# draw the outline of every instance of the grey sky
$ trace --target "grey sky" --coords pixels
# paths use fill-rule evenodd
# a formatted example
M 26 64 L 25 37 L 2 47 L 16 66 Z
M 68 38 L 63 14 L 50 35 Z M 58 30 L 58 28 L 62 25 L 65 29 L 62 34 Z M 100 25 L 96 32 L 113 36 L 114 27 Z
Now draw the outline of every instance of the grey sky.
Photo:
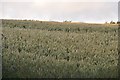
M 34 0 L 30 0 L 26 2 L 23 1 L 19 2 L 15 2 L 15 0 L 12 0 L 8 2 L 6 0 L 2 0 L 2 2 L 0 4 L 2 4 L 2 15 L 0 18 L 9 19 L 32 19 L 45 20 L 60 21 L 69 20 L 83 22 L 104 22 L 114 20 L 112 21 L 117 21 L 118 19 L 118 0 L 114 0 L 114 2 L 111 0 L 108 1 L 110 2 L 106 2 L 109 0 L 94 0 L 90 2 L 87 1 L 89 0 L 85 0 L 83 3 L 82 1 L 84 0 L 77 1 L 75 0 L 73 3 L 73 0 L 72 0 L 68 2 L 67 0 L 65 1 L 59 1 L 57 2 L 53 1 L 49 2 L 45 0 L 45 1 L 38 0 L 32 1 Z M 0 8 L 1 10 L 1 6 Z

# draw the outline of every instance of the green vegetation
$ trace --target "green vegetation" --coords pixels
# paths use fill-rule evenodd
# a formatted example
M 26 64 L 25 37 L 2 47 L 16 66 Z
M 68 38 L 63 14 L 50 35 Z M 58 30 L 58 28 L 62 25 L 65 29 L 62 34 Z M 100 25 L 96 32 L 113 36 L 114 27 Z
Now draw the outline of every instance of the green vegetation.
M 11 77 L 18 78 L 114 78 L 118 77 L 118 71 L 117 67 L 118 61 L 118 31 L 118 27 L 117 25 L 105 24 L 97 24 L 75 23 L 69 23 L 49 22 L 37 21 L 7 20 L 3 20 L 3 27 L 2 42 L 3 46 L 2 50 L 3 60 L 3 77 L 6 78 L 13 78 Z

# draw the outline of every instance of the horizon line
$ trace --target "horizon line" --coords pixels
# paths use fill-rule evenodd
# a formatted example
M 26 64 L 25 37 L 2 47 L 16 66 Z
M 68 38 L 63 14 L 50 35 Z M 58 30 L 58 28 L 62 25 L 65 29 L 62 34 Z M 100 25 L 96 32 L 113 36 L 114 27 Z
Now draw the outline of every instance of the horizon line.
M 79 21 L 66 20 L 48 20 L 50 19 L 46 20 L 40 19 L 42 20 L 38 19 L 21 19 L 17 18 L 19 19 L 15 18 L 2 18 L 3 20 L 26 20 L 30 21 L 28 20 L 37 21 L 47 21 L 60 22 L 69 21 L 67 22 L 71 21 L 72 24 L 72 22 L 85 23 L 99 23 L 103 24 L 107 22 L 108 23 L 110 23 L 111 21 L 116 22 L 120 22 L 118 21 L 112 21 L 114 20 L 102 22 L 99 22 L 95 21 L 97 22 L 89 21 L 84 22 L 86 21 Z M 0 19 L 1 19 L 1 18 L 0 18 Z

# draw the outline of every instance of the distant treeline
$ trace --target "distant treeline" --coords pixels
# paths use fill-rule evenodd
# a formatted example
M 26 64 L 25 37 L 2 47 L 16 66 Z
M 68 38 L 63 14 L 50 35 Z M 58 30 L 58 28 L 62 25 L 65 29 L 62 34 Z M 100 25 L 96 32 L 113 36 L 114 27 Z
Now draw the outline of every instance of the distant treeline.
M 111 21 L 110 23 L 106 22 L 104 23 L 107 24 L 120 24 L 119 20 L 118 22 Z

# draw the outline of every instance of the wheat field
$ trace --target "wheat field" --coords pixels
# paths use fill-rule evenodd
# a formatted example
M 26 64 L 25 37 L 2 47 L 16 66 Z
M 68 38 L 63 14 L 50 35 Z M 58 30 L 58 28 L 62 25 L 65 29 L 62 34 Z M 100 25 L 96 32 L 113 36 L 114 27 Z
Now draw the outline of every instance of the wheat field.
M 74 23 L 52 22 L 36 21 L 18 20 L 2 20 L 2 54 L 3 74 L 3 78 L 114 78 L 118 77 L 118 66 L 117 68 L 118 60 L 118 25 L 106 24 L 96 24 L 78 23 Z

